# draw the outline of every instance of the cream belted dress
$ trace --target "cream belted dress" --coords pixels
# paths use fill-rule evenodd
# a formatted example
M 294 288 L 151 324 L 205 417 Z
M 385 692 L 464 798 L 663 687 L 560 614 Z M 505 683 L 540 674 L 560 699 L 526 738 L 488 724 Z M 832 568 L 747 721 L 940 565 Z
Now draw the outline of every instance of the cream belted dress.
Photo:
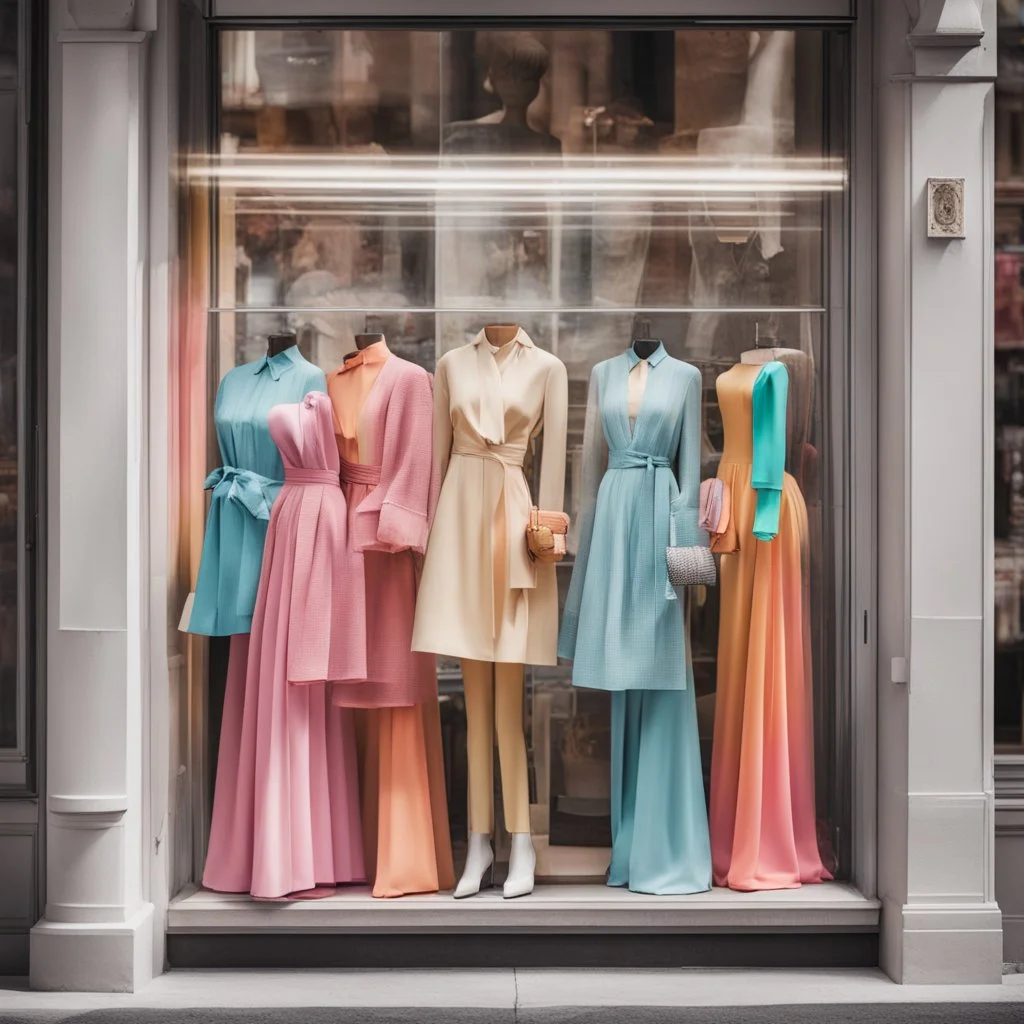
M 434 385 L 434 452 L 442 485 L 426 553 L 418 597 L 413 639 L 413 650 L 481 661 L 546 665 L 557 664 L 558 600 L 555 567 L 531 562 L 524 537 L 532 504 L 549 511 L 561 511 L 564 503 L 568 388 L 566 367 L 553 355 L 538 348 L 521 328 L 513 340 L 499 349 L 492 347 L 482 331 L 472 343 L 446 353 L 437 364 Z M 523 468 L 538 436 L 541 440 L 539 487 L 534 502 Z

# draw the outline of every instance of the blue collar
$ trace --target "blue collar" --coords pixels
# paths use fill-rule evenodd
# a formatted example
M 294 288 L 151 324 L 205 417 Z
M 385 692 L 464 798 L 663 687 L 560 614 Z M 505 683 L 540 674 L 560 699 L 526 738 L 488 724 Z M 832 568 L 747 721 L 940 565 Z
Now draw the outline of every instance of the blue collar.
M 296 344 L 272 357 L 267 355 L 252 365 L 254 374 L 259 374 L 268 368 L 273 381 L 278 381 L 282 375 L 293 369 L 303 358 Z
M 659 343 L 658 347 L 648 360 L 649 366 L 653 369 L 668 356 L 664 347 L 663 343 Z M 631 345 L 625 352 L 628 364 L 631 371 L 641 360 Z

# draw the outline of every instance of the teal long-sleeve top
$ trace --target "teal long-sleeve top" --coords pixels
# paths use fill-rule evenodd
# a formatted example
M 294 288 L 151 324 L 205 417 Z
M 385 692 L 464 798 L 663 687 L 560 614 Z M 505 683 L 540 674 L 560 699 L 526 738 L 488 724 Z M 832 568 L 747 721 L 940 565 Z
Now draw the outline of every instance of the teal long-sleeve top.
M 774 361 L 765 364 L 755 380 L 752 392 L 753 459 L 751 485 L 758 492 L 753 532 L 757 540 L 770 541 L 774 539 L 778 531 L 786 457 L 788 373 L 782 362 Z
M 673 520 L 677 545 L 706 544 L 706 534 L 698 528 L 701 422 L 701 374 L 695 367 L 668 356 L 661 346 L 649 360 L 650 371 L 635 425 L 631 430 L 628 403 L 628 377 L 638 358 L 632 349 L 595 367 L 591 376 L 584 436 L 578 542 L 570 587 L 563 615 L 558 654 L 573 661 L 573 682 L 578 686 L 607 690 L 685 690 L 687 683 L 686 637 L 681 606 L 667 581 L 665 553 Z
M 205 489 L 212 493 L 193 606 L 187 631 L 197 634 L 219 636 L 250 633 L 271 509 L 283 484 L 284 471 L 280 454 L 269 432 L 268 413 L 274 405 L 300 402 L 309 391 L 326 391 L 325 374 L 293 348 L 232 369 L 221 379 L 214 407 L 214 421 L 223 464 L 206 478 Z

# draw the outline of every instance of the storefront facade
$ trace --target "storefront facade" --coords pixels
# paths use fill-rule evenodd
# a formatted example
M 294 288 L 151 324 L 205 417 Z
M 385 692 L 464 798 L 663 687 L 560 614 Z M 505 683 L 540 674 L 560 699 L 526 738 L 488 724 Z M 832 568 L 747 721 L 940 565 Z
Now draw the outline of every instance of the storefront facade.
M 556 964 L 880 966 L 903 982 L 998 982 L 1003 960 L 1001 914 L 996 904 L 993 718 L 993 326 L 995 2 L 849 3 L 844 0 L 690 3 L 489 5 L 486 21 L 469 5 L 305 1 L 280 23 L 274 3 L 152 1 L 118 24 L 93 4 L 52 3 L 50 31 L 45 771 L 39 770 L 39 815 L 24 889 L 46 894 L 29 948 L 34 987 L 133 990 L 167 966 Z M 658 896 L 607 888 L 609 711 L 590 690 L 571 689 L 565 664 L 526 674 L 531 823 L 539 888 L 518 901 L 434 895 L 375 901 L 365 890 L 278 905 L 202 890 L 228 647 L 180 630 L 199 567 L 206 516 L 203 477 L 219 465 L 211 409 L 218 379 L 240 363 L 259 364 L 269 333 L 295 331 L 304 358 L 330 372 L 363 332 L 384 331 L 392 352 L 433 372 L 440 356 L 504 313 L 568 368 L 566 508 L 575 520 L 585 502 L 584 412 L 592 367 L 643 337 L 698 367 L 703 381 L 702 476 L 714 475 L 722 428 L 715 381 L 752 348 L 784 353 L 791 387 L 787 467 L 806 501 L 808 744 L 812 745 L 815 837 L 826 883 Z M 722 608 L 714 591 L 693 597 L 687 616 L 704 781 L 715 772 L 714 718 L 723 714 Z M 459 867 L 466 828 L 466 717 L 458 660 L 441 658 L 439 679 L 448 814 Z M 522 92 L 522 153 L 490 181 L 472 177 L 460 144 L 482 137 Z M 493 837 L 499 863 L 508 859 L 509 835 L 499 826 Z

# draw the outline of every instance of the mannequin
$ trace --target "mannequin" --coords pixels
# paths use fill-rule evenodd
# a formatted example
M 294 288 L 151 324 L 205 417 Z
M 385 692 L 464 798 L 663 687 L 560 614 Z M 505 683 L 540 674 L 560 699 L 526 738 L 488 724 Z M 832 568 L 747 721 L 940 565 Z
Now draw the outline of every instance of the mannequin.
M 531 503 L 556 512 L 563 506 L 568 385 L 565 365 L 538 346 L 516 324 L 490 324 L 471 343 L 447 352 L 438 362 L 434 382 L 434 457 L 442 484 L 426 554 L 417 603 L 412 649 L 461 660 L 467 713 L 469 786 L 469 841 L 466 865 L 454 894 L 457 899 L 478 894 L 493 863 L 493 743 L 497 732 L 506 828 L 512 837 L 509 871 L 503 894 L 508 899 L 532 893 L 536 858 L 531 838 L 526 746 L 523 728 L 524 665 L 557 665 L 557 584 L 554 566 L 534 563 L 528 557 L 525 534 Z M 534 500 L 522 468 L 538 435 L 542 438 L 539 489 Z
M 456 899 L 465 898 L 478 893 L 493 863 L 490 829 L 483 830 L 482 825 L 489 820 L 493 823 L 493 744 L 497 733 L 503 800 L 509 807 L 513 818 L 511 831 L 512 845 L 508 874 L 503 890 L 505 899 L 525 895 L 533 891 L 536 858 L 530 831 L 527 753 L 522 714 L 525 685 L 525 666 L 521 664 L 494 663 L 461 659 L 467 715 L 467 749 L 469 764 L 470 831 L 466 865 L 454 893 Z M 495 358 L 507 358 L 519 329 L 516 324 L 490 324 L 483 329 L 486 341 L 499 351 Z
M 488 325 L 484 328 L 484 333 L 487 341 L 495 348 L 501 348 L 507 345 L 514 340 L 519 330 L 518 324 L 508 324 L 496 323 Z
M 640 318 L 637 331 L 632 344 L 634 351 L 641 361 L 646 361 L 656 352 L 662 343 L 661 339 L 654 339 L 650 337 L 650 321 L 646 318 Z M 630 416 L 635 419 L 635 412 L 631 411 Z M 646 375 L 643 380 L 646 382 Z
M 205 482 L 211 496 L 202 560 L 187 630 L 205 635 L 231 637 L 225 687 L 211 831 L 203 877 L 206 887 L 222 891 L 248 891 L 252 880 L 251 832 L 238 823 L 253 820 L 252 776 L 245 785 L 247 757 L 254 754 L 254 734 L 243 729 L 250 631 L 252 627 L 271 512 L 284 483 L 285 471 L 279 448 L 270 433 L 269 418 L 273 407 L 301 403 L 309 393 L 326 390 L 325 374 L 301 355 L 293 332 L 269 336 L 267 355 L 229 370 L 219 385 L 213 416 L 222 464 Z
M 818 849 L 815 808 L 813 667 L 811 663 L 807 581 L 808 515 L 805 500 L 794 477 L 785 470 L 789 412 L 787 359 L 795 350 L 756 347 L 716 380 L 725 440 L 717 477 L 730 489 L 732 512 L 726 533 L 716 536 L 711 547 L 720 555 L 720 618 L 710 796 L 710 818 L 714 883 L 743 891 L 793 888 L 831 878 Z M 795 352 L 806 366 L 810 356 Z
M 813 415 L 814 379 L 814 361 L 809 353 L 797 348 L 780 347 L 775 337 L 769 338 L 769 344 L 763 344 L 761 325 L 755 322 L 755 347 L 740 354 L 740 362 L 749 365 L 763 365 L 769 362 L 781 362 L 786 368 L 789 379 L 786 443 L 786 470 L 795 478 L 809 505 L 816 499 L 817 479 L 817 453 L 809 442 Z M 769 323 L 767 333 L 774 335 L 774 327 Z
M 367 669 L 366 679 L 334 681 L 333 704 L 353 709 L 359 746 L 363 834 L 367 874 L 375 898 L 452 889 L 455 883 L 448 824 L 435 657 L 410 651 L 420 563 L 429 531 L 433 495 L 431 429 L 433 405 L 429 373 L 391 353 L 382 335 L 366 333 L 355 337 L 358 347 L 328 379 L 340 465 L 341 486 L 348 505 L 348 545 L 362 557 L 366 621 L 353 620 L 355 631 L 366 638 Z
M 743 342 L 738 333 L 747 329 L 743 319 L 722 315 L 720 307 L 769 304 L 771 287 L 790 286 L 778 280 L 781 269 L 771 262 L 783 251 L 780 201 L 769 196 L 761 196 L 740 207 L 730 207 L 734 214 L 743 209 L 750 217 L 716 218 L 711 201 L 702 209 L 696 204 L 691 213 L 690 240 L 693 251 L 691 270 L 691 302 L 715 311 L 694 314 L 687 329 L 686 350 L 695 356 L 734 356 Z M 794 152 L 794 87 L 795 33 L 788 31 L 750 33 L 744 98 L 738 123 L 719 122 L 702 126 L 697 136 L 697 157 L 717 163 L 746 165 L 750 159 L 786 158 Z
M 816 636 L 823 604 L 820 589 L 822 585 L 821 559 L 824 528 L 819 476 L 819 455 L 812 441 L 814 406 L 815 366 L 811 353 L 796 348 L 780 347 L 774 341 L 768 346 L 760 344 L 761 336 L 759 325 L 755 325 L 755 348 L 741 353 L 741 363 L 757 365 L 778 362 L 785 366 L 789 381 L 786 423 L 786 472 L 794 478 L 806 505 L 807 523 L 807 563 L 806 570 L 808 593 L 805 612 L 809 619 L 809 636 Z M 818 648 L 812 644 L 814 668 L 811 674 L 812 681 L 826 678 L 827 668 L 817 662 L 820 655 Z M 827 715 L 828 702 L 813 699 L 815 716 Z M 827 751 L 816 748 L 815 765 L 826 764 Z M 825 723 L 821 722 L 814 730 L 815 745 L 826 731 Z M 823 844 L 822 851 L 826 866 L 834 863 Z M 816 781 L 819 788 L 828 784 L 822 777 Z
M 741 352 L 740 363 L 752 365 L 763 365 L 770 362 L 782 361 L 787 357 L 805 357 L 804 353 L 796 349 L 773 346 L 761 346 L 760 341 L 760 325 L 755 323 L 755 348 Z
M 284 331 L 268 335 L 268 356 L 272 358 L 286 351 L 297 344 L 297 337 L 296 332 L 289 330 Z
M 701 430 L 701 373 L 695 366 L 670 358 L 661 343 L 641 336 L 623 353 L 594 367 L 588 394 L 581 462 L 580 537 L 563 614 L 558 654 L 573 663 L 572 685 L 611 694 L 611 811 L 612 853 L 607 885 L 655 895 L 678 895 L 705 891 L 711 887 L 711 862 L 695 702 L 695 688 L 682 594 L 670 587 L 665 575 L 665 549 L 669 544 L 692 545 L 703 542 L 698 520 Z
M 502 102 L 502 110 L 475 121 L 453 122 L 446 127 L 444 145 L 446 152 L 469 153 L 517 154 L 521 153 L 557 155 L 561 153 L 561 142 L 549 134 L 534 130 L 528 122 L 528 110 L 540 94 L 542 81 L 550 68 L 550 58 L 544 46 L 530 35 L 522 32 L 500 32 L 493 35 L 489 49 L 489 63 L 485 87 Z
M 443 266 L 441 304 L 463 307 L 488 308 L 509 305 L 533 308 L 546 306 L 551 300 L 551 218 L 545 201 L 517 211 L 515 217 L 493 205 L 481 220 L 469 223 L 457 218 L 460 204 L 438 200 L 439 221 L 453 223 L 453 228 L 444 232 L 439 257 Z M 508 158 L 544 162 L 561 157 L 561 142 L 555 137 L 529 125 L 528 110 L 538 97 L 551 60 L 544 46 L 525 32 L 496 32 L 488 36 L 486 82 L 502 106 L 491 119 L 454 121 L 443 126 L 442 158 L 484 174 L 493 160 L 495 167 L 506 168 Z M 453 314 L 446 318 L 450 335 L 471 337 L 478 328 L 471 315 Z M 531 319 L 525 326 L 536 333 L 547 320 Z M 463 157 L 474 158 L 463 164 Z
M 385 337 L 382 333 L 376 332 L 369 332 L 355 335 L 355 342 L 358 350 L 361 351 L 365 350 L 371 346 L 385 341 Z

